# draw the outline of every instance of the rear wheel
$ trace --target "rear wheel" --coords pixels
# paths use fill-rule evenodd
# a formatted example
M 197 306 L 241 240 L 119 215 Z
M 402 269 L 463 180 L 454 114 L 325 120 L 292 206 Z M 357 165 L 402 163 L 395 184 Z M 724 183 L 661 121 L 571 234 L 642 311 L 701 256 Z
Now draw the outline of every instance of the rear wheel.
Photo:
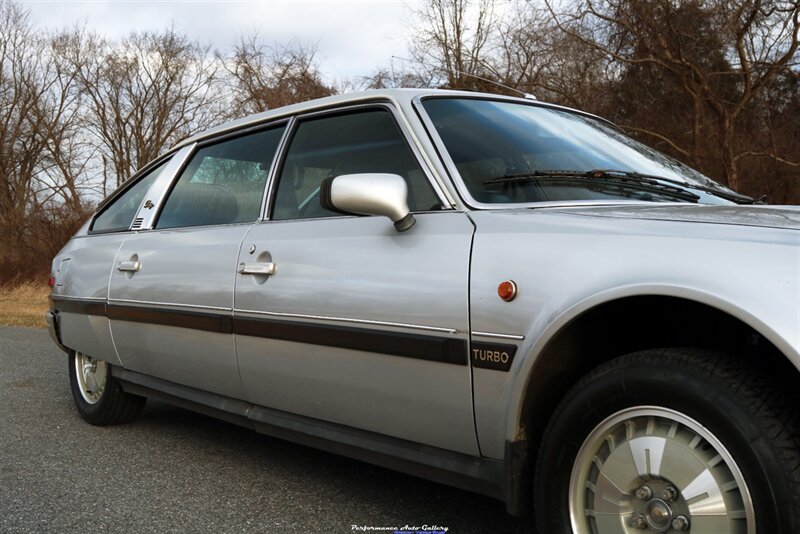
M 69 356 L 69 372 L 72 394 L 78 411 L 82 418 L 92 424 L 101 426 L 125 423 L 132 421 L 142 411 L 146 398 L 125 393 L 111 374 L 109 365 L 104 361 L 98 360 L 80 352 L 72 352 Z
M 691 532 L 697 534 L 794 533 L 800 531 L 800 456 L 796 409 L 789 395 L 777 389 L 769 378 L 736 358 L 708 351 L 672 349 L 635 353 L 604 364 L 581 380 L 557 409 L 546 430 L 538 461 L 535 492 L 537 517 L 540 531 L 585 534 L 618 534 L 640 532 Z

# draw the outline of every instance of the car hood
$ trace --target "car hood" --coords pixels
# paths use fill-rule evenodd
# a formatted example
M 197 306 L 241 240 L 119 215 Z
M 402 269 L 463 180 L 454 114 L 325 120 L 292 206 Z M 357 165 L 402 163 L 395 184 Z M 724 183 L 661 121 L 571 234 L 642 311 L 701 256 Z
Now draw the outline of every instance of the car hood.
M 553 210 L 577 215 L 599 217 L 656 220 L 733 225 L 787 229 L 800 231 L 800 206 L 729 206 L 707 205 L 619 205 L 615 206 L 603 206 L 559 208 Z

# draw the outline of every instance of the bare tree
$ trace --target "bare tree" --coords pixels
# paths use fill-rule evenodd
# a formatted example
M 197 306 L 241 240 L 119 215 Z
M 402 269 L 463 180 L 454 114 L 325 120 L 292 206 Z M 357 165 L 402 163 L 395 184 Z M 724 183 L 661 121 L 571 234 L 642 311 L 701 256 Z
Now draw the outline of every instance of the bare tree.
M 170 28 L 160 33 L 149 32 L 132 33 L 118 44 L 85 32 L 76 32 L 71 47 L 72 60 L 85 96 L 90 128 L 101 160 L 105 184 L 120 185 L 136 171 L 172 145 L 195 131 L 204 129 L 226 117 L 223 91 L 219 84 L 221 67 L 209 49 Z
M 740 185 L 739 162 L 746 157 L 766 156 L 792 165 L 797 154 L 783 156 L 768 148 L 751 150 L 752 136 L 743 135 L 744 116 L 769 89 L 779 76 L 797 63 L 800 4 L 794 1 L 772 0 L 715 0 L 708 2 L 673 2 L 669 0 L 582 0 L 554 6 L 551 0 L 546 1 L 559 27 L 568 35 L 611 58 L 629 72 L 638 70 L 663 78 L 668 86 L 685 95 L 685 103 L 690 110 L 689 141 L 682 141 L 657 128 L 630 127 L 669 145 L 687 159 L 702 166 L 709 139 L 714 139 L 722 177 L 734 189 Z
M 501 4 L 485 0 L 429 0 L 413 11 L 412 48 L 413 65 L 404 65 L 402 81 L 422 81 L 427 77 L 429 85 L 515 94 L 533 94 L 540 98 L 587 109 L 598 108 L 598 95 L 594 88 L 605 80 L 608 62 L 603 55 L 559 31 L 548 10 L 538 4 L 519 0 Z M 373 82 L 385 83 L 399 76 L 388 76 L 395 71 L 386 69 L 373 76 Z
M 42 224 L 60 221 L 63 226 L 69 227 L 85 215 L 81 169 L 87 157 L 78 134 L 79 97 L 73 71 L 60 53 L 61 36 L 38 35 L 30 24 L 27 13 L 16 4 L 0 0 L 0 214 L 0 238 L 2 242 L 3 267 L 15 266 L 41 252 L 46 257 L 62 244 L 53 239 L 52 233 L 42 232 Z
M 233 100 L 238 114 L 250 114 L 291 104 L 334 94 L 334 89 L 325 83 L 315 61 L 316 47 L 305 46 L 298 41 L 293 41 L 285 45 L 274 45 L 270 46 L 262 44 L 257 33 L 242 37 L 235 46 L 231 57 L 226 60 L 226 67 L 233 80 Z
M 354 83 L 354 88 L 364 89 L 409 88 L 434 87 L 440 80 L 424 67 L 411 59 L 393 56 L 386 67 L 380 68 L 365 76 L 360 77 Z
M 586 46 L 559 30 L 548 10 L 538 3 L 518 1 L 512 3 L 505 15 L 498 23 L 498 28 L 492 49 L 492 57 L 483 63 L 492 69 L 492 77 L 513 88 L 545 100 L 592 111 L 603 110 L 603 92 L 597 90 L 607 83 L 609 62 L 604 55 Z
M 413 12 L 413 40 L 410 51 L 414 61 L 428 72 L 430 77 L 440 80 L 439 84 L 450 88 L 473 89 L 485 88 L 486 82 L 480 80 L 494 75 L 495 69 L 489 63 L 492 42 L 497 30 L 492 0 L 427 0 Z

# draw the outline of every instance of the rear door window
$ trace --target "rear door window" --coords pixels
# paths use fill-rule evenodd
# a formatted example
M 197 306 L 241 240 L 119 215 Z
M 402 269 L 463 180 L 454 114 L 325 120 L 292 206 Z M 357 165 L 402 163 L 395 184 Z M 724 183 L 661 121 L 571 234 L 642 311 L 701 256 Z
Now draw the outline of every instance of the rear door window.
M 181 174 L 168 197 L 155 228 L 171 228 L 255 222 L 259 217 L 266 180 L 285 127 L 281 126 L 224 141 L 199 149 Z

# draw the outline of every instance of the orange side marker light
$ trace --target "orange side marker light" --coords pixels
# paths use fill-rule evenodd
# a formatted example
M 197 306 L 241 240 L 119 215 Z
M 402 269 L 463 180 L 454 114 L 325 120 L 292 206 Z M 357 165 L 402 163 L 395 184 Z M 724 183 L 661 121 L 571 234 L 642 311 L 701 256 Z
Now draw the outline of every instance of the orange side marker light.
M 507 280 L 499 284 L 497 292 L 499 297 L 503 300 L 507 302 L 512 301 L 516 297 L 517 293 L 517 286 L 515 282 L 511 280 Z

